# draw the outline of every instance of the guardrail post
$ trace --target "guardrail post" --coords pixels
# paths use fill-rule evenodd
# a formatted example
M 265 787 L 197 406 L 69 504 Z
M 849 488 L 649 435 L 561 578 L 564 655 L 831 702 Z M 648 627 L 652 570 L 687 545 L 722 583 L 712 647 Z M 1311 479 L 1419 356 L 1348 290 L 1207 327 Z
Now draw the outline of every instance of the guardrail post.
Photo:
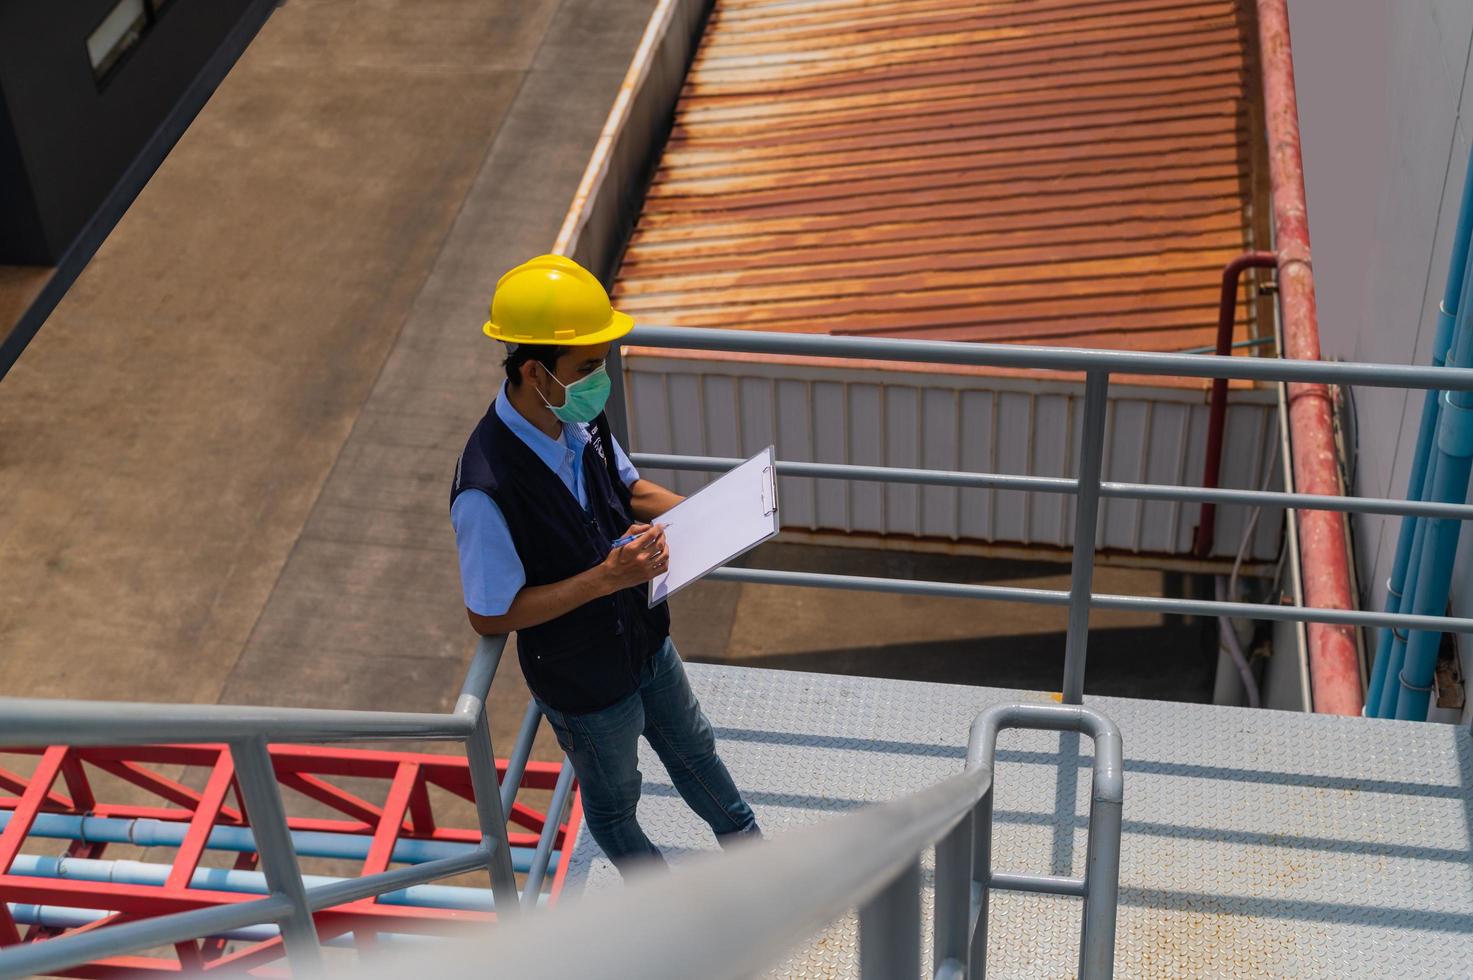
M 975 808 L 972 820 L 972 885 L 977 894 L 977 907 L 974 911 L 975 920 L 970 941 L 970 976 L 985 977 L 986 972 L 991 874 L 991 838 L 993 818 L 994 784 L 990 779 L 988 788 Z M 989 757 L 981 763 L 991 769 L 993 760 Z
M 496 915 L 498 919 L 515 916 L 519 909 L 519 901 L 511 858 L 505 817 L 496 773 L 494 753 L 485 709 L 483 704 L 477 711 L 475 724 L 467 743 L 467 757 L 483 844 L 491 845 L 487 865 L 491 880 Z
M 1064 673 L 1061 689 L 1064 703 L 1082 704 L 1084 685 L 1092 584 L 1098 523 L 1098 512 L 1109 381 L 1108 371 L 1090 370 L 1086 376 L 1074 526 L 1070 593 Z
M 980 714 L 973 723 L 968 745 L 967 768 L 993 770 L 998 734 L 1009 728 L 1082 733 L 1093 739 L 1094 755 L 1085 877 L 1081 880 L 1061 877 L 992 873 L 990 855 L 990 828 L 995 780 L 990 781 L 988 792 L 977 805 L 973 882 L 979 889 L 978 919 L 973 938 L 972 977 L 984 977 L 989 893 L 992 886 L 1016 890 L 1084 896 L 1079 963 L 1079 980 L 1109 980 L 1113 975 L 1123 797 L 1123 746 L 1119 731 L 1111 720 L 1082 706 L 1028 703 L 997 706 Z
M 535 910 L 539 901 L 553 845 L 559 831 L 572 789 L 574 772 L 571 760 L 565 754 L 546 814 L 545 822 L 526 876 L 522 896 L 523 909 Z M 570 846 L 571 842 L 565 842 L 565 847 Z
M 1107 787 L 1100 787 L 1098 778 L 1093 791 L 1089 820 L 1085 878 L 1086 890 L 1080 949 L 1079 974 L 1080 978 L 1107 978 L 1112 976 L 1117 916 L 1123 800 L 1117 795 L 1112 799 Z M 1120 759 L 1120 735 L 1114 732 L 1115 758 Z M 1096 754 L 1103 750 L 1097 741 Z
M 860 976 L 879 980 L 918 980 L 920 967 L 920 895 L 921 879 L 919 858 L 909 861 L 883 889 L 859 909 Z
M 968 968 L 970 937 L 974 814 L 970 810 L 935 846 L 933 973 L 941 976 L 948 963 L 954 964 L 951 975 L 965 978 L 969 973 Z
M 606 359 L 606 370 L 612 381 L 609 398 L 605 409 L 605 413 L 616 440 L 624 447 L 631 445 L 628 423 L 627 396 L 622 361 L 621 344 L 615 343 L 610 349 Z
M 271 892 L 289 898 L 294 910 L 279 924 L 284 945 L 294 973 L 300 975 L 319 972 L 322 966 L 319 938 L 315 929 L 280 793 L 265 739 L 253 738 L 229 743 L 232 759 L 263 872 Z
M 505 776 L 500 789 L 500 800 L 503 812 L 509 812 L 513 804 L 526 768 L 542 717 L 542 712 L 536 701 L 530 698 L 509 759 Z

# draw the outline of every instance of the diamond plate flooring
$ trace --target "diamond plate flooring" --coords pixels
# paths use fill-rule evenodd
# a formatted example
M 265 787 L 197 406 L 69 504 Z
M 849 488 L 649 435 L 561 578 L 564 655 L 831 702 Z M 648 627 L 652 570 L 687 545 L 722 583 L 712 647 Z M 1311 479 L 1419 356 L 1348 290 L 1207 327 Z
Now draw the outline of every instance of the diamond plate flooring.
M 1116 720 L 1125 738 L 1126 788 L 1116 975 L 1120 977 L 1473 976 L 1473 748 L 1468 731 L 1450 727 L 1113 698 L 1089 698 L 1087 704 Z M 718 733 L 721 752 L 770 835 L 922 788 L 963 765 L 967 727 L 978 710 L 1002 702 L 1046 698 L 1019 691 L 690 664 L 689 675 Z M 1081 875 L 1090 760 L 1089 741 L 1050 733 L 1009 732 L 1000 741 L 996 782 L 995 869 Z M 1071 976 L 1077 959 L 1078 900 L 1000 892 L 993 903 L 989 976 L 1012 978 Z M 651 837 L 677 864 L 696 852 L 717 850 L 710 832 L 682 805 L 654 754 L 641 744 L 645 789 L 639 817 Z M 772 976 L 825 978 L 857 975 L 853 915 L 798 950 Z M 585 832 L 577 843 L 569 883 L 591 894 L 619 887 L 617 875 Z

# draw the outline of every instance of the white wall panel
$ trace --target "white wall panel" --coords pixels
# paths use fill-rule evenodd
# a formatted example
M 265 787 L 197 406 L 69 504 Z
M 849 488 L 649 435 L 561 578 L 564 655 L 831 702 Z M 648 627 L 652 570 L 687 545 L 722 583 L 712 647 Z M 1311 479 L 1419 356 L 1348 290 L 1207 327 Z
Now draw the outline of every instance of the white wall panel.
M 773 424 L 774 442 L 779 459 L 817 459 L 811 425 L 811 388 L 805 380 L 777 379 L 771 382 L 776 390 L 775 406 L 776 418 Z M 783 477 L 779 490 L 780 505 L 785 519 L 795 527 L 817 528 L 817 486 L 815 481 Z
M 1026 392 L 1004 391 L 998 394 L 997 404 L 995 472 L 1014 474 L 1027 473 L 1034 435 L 1034 396 Z M 996 531 L 993 540 L 1009 540 L 1034 544 L 1033 528 L 1029 519 L 1028 494 L 1014 490 L 996 493 L 993 508 Z
M 1473 78 L 1468 57 L 1473 46 L 1473 2 L 1458 0 L 1292 0 L 1290 11 L 1322 346 L 1326 356 L 1394 363 L 1429 363 L 1473 133 Z M 1354 490 L 1364 495 L 1401 497 L 1406 493 L 1423 401 L 1423 394 L 1360 388 L 1354 392 L 1359 426 Z M 1367 607 L 1382 608 L 1402 522 L 1397 518 L 1357 517 L 1354 521 L 1360 582 Z M 1473 564 L 1465 547 L 1454 569 L 1453 612 L 1473 614 Z M 1473 674 L 1473 644 L 1463 642 L 1464 672 Z M 1473 716 L 1473 699 L 1464 718 Z
M 960 396 L 958 392 L 944 389 L 927 388 L 921 392 L 921 432 L 919 437 L 920 457 L 917 466 L 928 469 L 942 469 L 955 464 L 962 459 L 960 439 Z M 920 509 L 920 533 L 925 536 L 955 539 L 962 533 L 959 527 L 960 492 L 954 488 L 940 487 L 925 487 L 920 490 L 918 505 Z
M 848 420 L 845 385 L 841 383 L 817 381 L 812 384 L 807 425 L 812 435 L 813 460 L 818 462 L 839 463 L 848 462 L 847 443 Z M 817 506 L 814 527 L 849 530 L 852 526 L 849 499 L 850 485 L 839 481 L 816 481 Z
M 846 441 L 847 453 L 844 461 L 861 465 L 884 465 L 886 427 L 884 389 L 880 384 L 851 383 L 846 385 L 847 405 Z M 848 484 L 851 511 L 846 530 L 880 533 L 886 532 L 883 485 L 874 483 L 852 482 Z
M 998 428 L 999 394 L 993 391 L 957 391 L 960 408 L 958 423 L 960 435 L 960 466 L 954 468 L 970 472 L 1001 472 L 998 462 Z M 958 512 L 959 538 L 986 541 L 996 540 L 995 532 L 998 494 L 987 491 L 965 490 L 959 494 Z
M 895 386 L 884 389 L 885 451 L 883 465 L 912 468 L 920 467 L 924 435 L 921 424 L 921 390 L 910 386 Z M 884 488 L 884 525 L 888 533 L 913 535 L 919 533 L 919 490 L 913 485 L 890 484 Z

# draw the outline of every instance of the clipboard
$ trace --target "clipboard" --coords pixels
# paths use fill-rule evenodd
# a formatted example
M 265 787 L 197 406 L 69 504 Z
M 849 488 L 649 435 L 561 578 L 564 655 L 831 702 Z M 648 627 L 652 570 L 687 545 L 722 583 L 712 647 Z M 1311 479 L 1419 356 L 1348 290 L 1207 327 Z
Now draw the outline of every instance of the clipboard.
M 768 447 L 657 518 L 654 523 L 665 525 L 670 557 L 668 570 L 649 582 L 649 607 L 656 606 L 695 581 L 778 534 L 779 525 L 774 446 Z

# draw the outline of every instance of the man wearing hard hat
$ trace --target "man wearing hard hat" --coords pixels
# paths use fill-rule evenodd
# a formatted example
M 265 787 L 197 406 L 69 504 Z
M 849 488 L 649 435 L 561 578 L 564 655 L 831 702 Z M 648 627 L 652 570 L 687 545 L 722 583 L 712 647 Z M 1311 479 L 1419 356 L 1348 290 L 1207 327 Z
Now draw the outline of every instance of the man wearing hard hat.
M 645 584 L 665 569 L 668 559 L 663 529 L 651 523 L 683 498 L 640 476 L 612 435 L 603 410 L 612 384 L 604 364 L 613 343 L 633 329 L 632 318 L 614 310 L 600 282 L 568 257 L 544 255 L 510 270 L 497 283 L 484 333 L 507 344 L 506 382 L 467 442 L 455 474 L 450 498 L 465 601 L 471 625 L 483 636 L 515 632 L 523 677 L 576 769 L 588 830 L 621 871 L 640 861 L 662 858 L 635 818 L 641 787 L 636 745 L 641 733 L 654 748 L 686 803 L 709 824 L 721 842 L 760 835 L 755 818 L 716 752 L 713 732 L 690 686 L 669 633 L 668 606 L 648 607 Z

